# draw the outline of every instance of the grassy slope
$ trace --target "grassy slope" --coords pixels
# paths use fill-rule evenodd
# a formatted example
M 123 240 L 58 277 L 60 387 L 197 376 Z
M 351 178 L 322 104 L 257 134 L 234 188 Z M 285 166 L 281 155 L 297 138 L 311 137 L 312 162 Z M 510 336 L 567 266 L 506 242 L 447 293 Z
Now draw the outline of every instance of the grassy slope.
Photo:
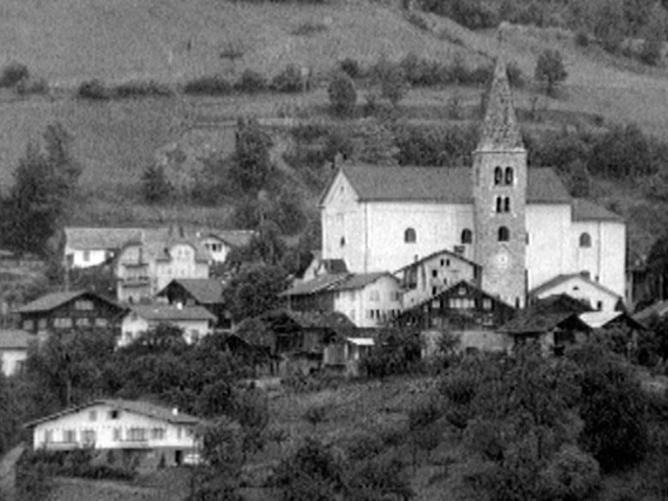
M 109 82 L 148 77 L 177 84 L 195 75 L 219 72 L 231 75 L 248 66 L 271 76 L 288 63 L 306 64 L 322 75 L 339 59 L 351 56 L 363 62 L 373 61 L 382 54 L 395 59 L 411 50 L 425 57 L 444 60 L 460 52 L 471 65 L 498 55 L 517 61 L 527 76 L 532 74 L 537 54 L 545 48 L 558 48 L 565 56 L 569 76 L 562 100 L 541 99 L 541 104 L 551 110 L 598 113 L 610 121 L 636 121 L 647 131 L 668 139 L 667 73 L 663 70 L 648 71 L 595 50 L 576 48 L 570 38 L 558 32 L 510 27 L 501 32 L 472 32 L 448 20 L 425 15 L 433 24 L 433 31 L 423 31 L 406 21 L 398 10 L 362 0 L 332 0 L 331 5 L 311 6 L 236 3 L 217 0 L 114 0 L 5 0 L 0 7 L 0 44 L 10 48 L 5 57 L 25 62 L 34 73 L 42 75 L 58 86 L 70 89 L 85 78 L 99 77 Z M 136 182 L 143 167 L 152 160 L 156 148 L 177 140 L 197 116 L 232 119 L 242 112 L 272 117 L 288 106 L 303 108 L 327 102 L 326 92 L 322 88 L 307 95 L 186 99 L 179 97 L 158 101 L 83 103 L 57 91 L 53 98 L 16 99 L 0 92 L 0 190 L 11 181 L 11 172 L 28 139 L 38 137 L 46 122 L 57 119 L 65 123 L 75 136 L 77 153 L 85 166 L 83 185 L 93 196 L 74 216 L 77 222 L 127 222 L 138 218 L 156 220 L 173 216 L 174 210 L 143 207 L 137 203 Z M 453 89 L 439 91 L 418 89 L 410 93 L 404 103 L 419 108 L 443 105 Z M 614 194 L 599 189 L 599 197 L 603 202 L 615 200 L 628 215 L 640 203 L 637 191 L 613 185 Z M 207 209 L 188 208 L 188 217 L 218 221 L 229 213 L 229 208 Z M 245 55 L 233 66 L 218 56 L 231 43 L 241 45 Z M 634 219 L 633 238 L 646 247 L 654 230 Z M 290 33 L 303 23 L 324 23 L 328 29 L 307 37 Z M 519 106 L 529 108 L 533 94 L 524 91 L 516 96 Z M 475 103 L 479 90 L 458 90 L 467 102 Z M 221 131 L 219 139 L 223 149 L 231 148 L 230 131 Z

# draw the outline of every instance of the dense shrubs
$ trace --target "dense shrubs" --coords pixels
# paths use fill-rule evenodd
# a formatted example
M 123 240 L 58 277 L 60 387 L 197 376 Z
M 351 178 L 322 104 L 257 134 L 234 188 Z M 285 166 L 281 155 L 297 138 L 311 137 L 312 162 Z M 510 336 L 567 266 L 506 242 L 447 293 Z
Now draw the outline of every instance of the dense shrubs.
M 347 74 L 351 78 L 357 78 L 361 76 L 362 72 L 359 62 L 356 60 L 351 58 L 347 58 L 341 61 L 340 61 L 338 66 L 340 70 Z
M 20 95 L 41 94 L 46 94 L 49 90 L 49 86 L 47 81 L 43 78 L 24 78 L 17 83 L 15 87 L 16 92 Z
M 10 62 L 2 68 L 0 75 L 0 87 L 13 87 L 21 81 L 29 78 L 29 72 L 27 66 L 21 63 L 15 62 Z
M 349 116 L 354 112 L 357 96 L 355 86 L 351 78 L 348 74 L 339 71 L 332 79 L 329 86 L 328 92 L 331 108 L 334 113 L 341 116 Z
M 227 95 L 231 93 L 233 88 L 231 83 L 220 75 L 214 75 L 210 76 L 205 76 L 194 79 L 186 83 L 182 91 L 187 94 L 200 95 Z
M 290 64 L 281 72 L 274 77 L 271 82 L 271 89 L 278 92 L 291 93 L 299 92 L 303 90 L 304 84 L 300 70 L 296 65 Z
M 114 97 L 123 98 L 146 97 L 163 97 L 172 95 L 172 89 L 168 86 L 149 79 L 148 81 L 131 81 L 117 85 L 113 90 Z
M 84 99 L 101 100 L 106 100 L 111 98 L 111 91 L 105 86 L 103 82 L 97 79 L 93 79 L 81 83 L 78 88 L 77 92 L 77 96 Z
M 263 91 L 267 89 L 267 81 L 265 77 L 258 72 L 248 69 L 246 69 L 235 84 L 235 89 L 241 92 L 251 93 L 255 93 Z

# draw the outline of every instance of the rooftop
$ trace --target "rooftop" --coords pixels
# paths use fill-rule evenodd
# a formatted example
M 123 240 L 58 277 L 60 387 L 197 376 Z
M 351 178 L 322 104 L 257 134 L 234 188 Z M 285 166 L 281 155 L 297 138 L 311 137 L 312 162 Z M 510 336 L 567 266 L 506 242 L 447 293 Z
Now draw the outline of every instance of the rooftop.
M 162 291 L 158 293 L 158 296 L 164 296 L 167 288 L 174 284 L 178 284 L 190 294 L 198 302 L 202 304 L 215 304 L 223 302 L 222 296 L 223 292 L 223 283 L 219 280 L 210 278 L 208 279 L 173 279 Z
M 47 294 L 14 310 L 19 313 L 27 313 L 48 312 L 73 300 L 83 296 L 92 297 L 121 309 L 123 308 L 112 300 L 106 298 L 96 293 L 84 290 L 78 290 L 65 292 L 61 291 Z
M 75 413 L 87 408 L 100 405 L 105 405 L 112 408 L 146 416 L 175 424 L 190 424 L 194 425 L 200 423 L 200 419 L 194 416 L 179 412 L 175 413 L 173 409 L 168 407 L 151 403 L 146 401 L 134 400 L 112 399 L 99 399 L 52 414 L 38 419 L 25 424 L 26 427 L 34 426 L 41 423 L 55 419 L 65 415 Z
M 200 320 L 216 320 L 216 317 L 205 308 L 201 306 L 187 306 L 179 307 L 171 305 L 155 304 L 146 305 L 138 304 L 129 306 L 130 311 L 134 312 L 141 317 L 147 320 L 159 321 Z
M 579 273 L 574 273 L 572 274 L 560 274 L 529 291 L 529 295 L 536 297 L 543 293 L 572 279 L 576 279 L 588 284 L 614 297 L 619 297 L 618 294 L 597 282 L 593 281 Z
M 143 229 L 136 227 L 121 228 L 97 227 L 65 227 L 66 244 L 69 248 L 80 250 L 95 250 L 120 249 L 124 243 L 130 240 L 139 238 Z
M 577 198 L 572 198 L 572 217 L 573 221 L 588 221 L 592 220 L 597 221 L 623 221 L 622 217 L 612 212 L 607 209 L 585 199 Z
M 25 331 L 17 329 L 0 329 L 0 350 L 19 349 L 27 349 L 31 341 L 32 341 L 38 338 L 36 336 Z

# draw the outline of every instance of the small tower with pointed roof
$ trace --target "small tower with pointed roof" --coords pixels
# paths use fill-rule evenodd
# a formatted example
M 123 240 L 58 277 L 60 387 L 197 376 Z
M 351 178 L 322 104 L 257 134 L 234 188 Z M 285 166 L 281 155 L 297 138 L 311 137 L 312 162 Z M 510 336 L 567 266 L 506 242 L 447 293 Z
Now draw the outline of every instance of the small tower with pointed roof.
M 504 301 L 514 306 L 524 306 L 526 297 L 526 249 L 527 241 L 525 216 L 527 183 L 527 153 L 524 147 L 514 108 L 505 64 L 499 59 L 496 64 L 479 142 L 473 156 L 474 241 L 474 260 L 482 266 L 482 288 L 487 292 L 498 296 Z

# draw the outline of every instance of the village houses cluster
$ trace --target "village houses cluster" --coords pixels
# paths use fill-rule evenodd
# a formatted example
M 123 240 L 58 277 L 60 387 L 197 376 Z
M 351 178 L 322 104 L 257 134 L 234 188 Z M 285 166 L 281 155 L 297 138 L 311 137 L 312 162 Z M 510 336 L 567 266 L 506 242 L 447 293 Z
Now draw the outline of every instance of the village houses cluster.
M 430 333 L 448 331 L 459 335 L 462 349 L 509 350 L 520 338 L 537 337 L 547 350 L 557 350 L 576 339 L 576 333 L 617 322 L 636 330 L 644 327 L 624 312 L 630 288 L 626 276 L 626 225 L 619 216 L 587 200 L 571 197 L 554 169 L 528 165 L 505 68 L 497 64 L 472 168 L 396 167 L 350 164 L 341 166 L 321 198 L 322 248 L 313 252 L 313 262 L 281 295 L 285 308 L 262 316 L 275 337 L 270 348 L 279 372 L 297 369 L 305 371 L 328 367 L 354 373 L 361 357 L 377 343 L 376 329 L 387 326 L 421 330 L 427 340 Z M 116 328 L 118 346 L 125 345 L 161 322 L 179 326 L 190 344 L 216 330 L 235 332 L 223 300 L 224 282 L 210 277 L 211 264 L 224 262 L 230 250 L 248 244 L 253 232 L 172 227 L 157 228 L 66 228 L 65 262 L 73 269 L 112 263 L 117 285 L 115 299 L 90 291 L 65 291 L 49 294 L 17 308 L 18 325 L 0 332 L 0 351 L 4 373 L 18 371 L 30 340 L 43 334 L 73 329 Z M 183 461 L 183 441 L 195 418 L 142 403 L 102 400 L 34 422 L 36 447 L 58 444 L 62 448 L 88 439 L 103 448 L 138 440 L 176 448 L 175 462 Z M 116 436 L 119 415 L 133 422 L 128 437 Z

